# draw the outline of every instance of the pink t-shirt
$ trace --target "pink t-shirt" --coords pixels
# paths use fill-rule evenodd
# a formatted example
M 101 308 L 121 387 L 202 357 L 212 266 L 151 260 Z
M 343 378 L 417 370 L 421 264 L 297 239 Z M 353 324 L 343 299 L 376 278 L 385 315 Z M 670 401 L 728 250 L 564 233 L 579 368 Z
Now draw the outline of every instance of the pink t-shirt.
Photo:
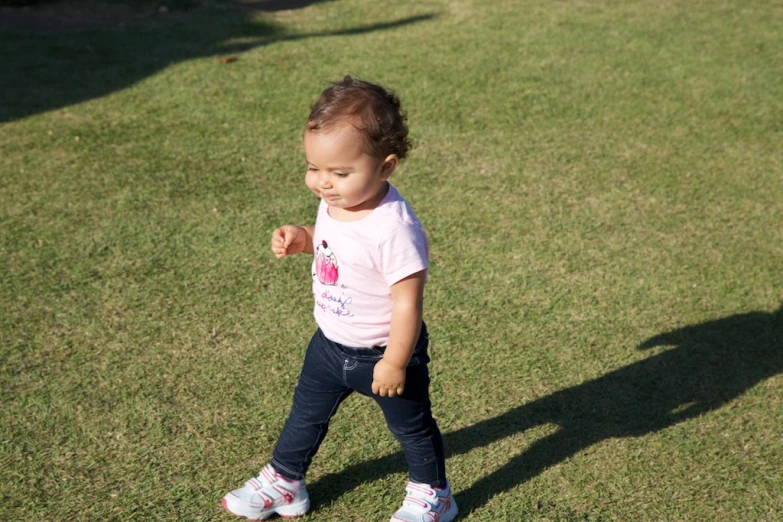
M 315 320 L 328 339 L 352 347 L 384 346 L 388 343 L 392 308 L 391 286 L 406 277 L 427 268 L 429 248 L 425 232 L 410 206 L 390 184 L 387 195 L 369 215 L 358 221 L 347 222 L 337 221 L 329 215 L 327 203 L 321 199 L 314 234 L 314 258 L 312 269 Z

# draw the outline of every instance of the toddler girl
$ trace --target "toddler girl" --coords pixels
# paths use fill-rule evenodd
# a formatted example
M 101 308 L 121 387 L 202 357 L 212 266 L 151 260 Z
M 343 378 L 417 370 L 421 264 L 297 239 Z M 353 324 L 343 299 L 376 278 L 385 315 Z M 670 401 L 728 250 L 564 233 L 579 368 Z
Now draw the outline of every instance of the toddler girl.
M 410 476 L 402 506 L 391 518 L 392 522 L 449 522 L 457 516 L 457 507 L 446 479 L 442 436 L 431 413 L 428 366 L 428 335 L 422 319 L 423 292 L 428 268 L 428 242 L 423 228 L 408 204 L 388 180 L 410 148 L 405 120 L 398 97 L 382 87 L 347 76 L 324 91 L 314 105 L 305 128 L 303 140 L 307 164 L 306 185 L 321 199 L 314 227 L 285 225 L 272 232 L 271 248 L 277 258 L 303 253 L 314 255 L 312 270 L 315 319 L 319 327 L 309 343 L 290 414 L 275 447 L 271 462 L 241 488 L 228 493 L 221 503 L 231 513 L 254 520 L 265 519 L 275 513 L 288 518 L 303 515 L 310 509 L 304 477 L 339 405 L 354 391 L 374 399 L 382 410 L 389 428 L 404 449 Z

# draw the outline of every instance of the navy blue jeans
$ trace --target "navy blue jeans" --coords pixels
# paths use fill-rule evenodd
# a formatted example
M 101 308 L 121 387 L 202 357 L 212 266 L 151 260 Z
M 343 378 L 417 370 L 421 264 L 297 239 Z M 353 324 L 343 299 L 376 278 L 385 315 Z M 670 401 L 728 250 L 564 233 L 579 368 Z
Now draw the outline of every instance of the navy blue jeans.
M 383 355 L 383 348 L 350 348 L 331 341 L 318 329 L 310 341 L 295 393 L 291 411 L 273 453 L 272 465 L 282 475 L 290 479 L 302 479 L 327 432 L 330 420 L 342 402 L 354 391 L 372 398 L 381 408 L 390 430 L 403 447 L 412 481 L 439 487 L 446 486 L 443 441 L 436 423 L 432 416 L 429 396 L 428 341 L 426 326 L 422 325 L 421 333 L 410 362 L 406 369 L 406 380 L 403 395 L 395 397 L 381 397 L 372 393 L 373 368 Z

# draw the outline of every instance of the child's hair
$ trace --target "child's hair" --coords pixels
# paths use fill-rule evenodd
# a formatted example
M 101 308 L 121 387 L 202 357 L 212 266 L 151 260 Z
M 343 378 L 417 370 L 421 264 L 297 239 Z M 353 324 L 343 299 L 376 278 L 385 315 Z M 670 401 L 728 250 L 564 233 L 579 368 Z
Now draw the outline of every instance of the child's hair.
M 346 75 L 341 81 L 335 82 L 323 91 L 313 106 L 306 127 L 306 131 L 328 130 L 336 125 L 348 122 L 363 133 L 367 153 L 378 158 L 384 158 L 391 154 L 396 154 L 399 159 L 405 159 L 412 145 L 409 139 L 405 113 L 401 109 L 400 99 L 392 92 L 379 85 L 356 79 Z

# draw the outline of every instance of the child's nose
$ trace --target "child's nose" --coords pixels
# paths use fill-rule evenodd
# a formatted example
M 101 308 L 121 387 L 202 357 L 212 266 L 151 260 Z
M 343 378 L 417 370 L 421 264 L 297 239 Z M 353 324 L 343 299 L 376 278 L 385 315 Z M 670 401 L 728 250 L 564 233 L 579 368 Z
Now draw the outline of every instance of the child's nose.
M 331 181 L 331 176 L 327 173 L 323 172 L 320 174 L 319 181 L 319 185 L 323 188 L 330 188 L 332 184 Z

